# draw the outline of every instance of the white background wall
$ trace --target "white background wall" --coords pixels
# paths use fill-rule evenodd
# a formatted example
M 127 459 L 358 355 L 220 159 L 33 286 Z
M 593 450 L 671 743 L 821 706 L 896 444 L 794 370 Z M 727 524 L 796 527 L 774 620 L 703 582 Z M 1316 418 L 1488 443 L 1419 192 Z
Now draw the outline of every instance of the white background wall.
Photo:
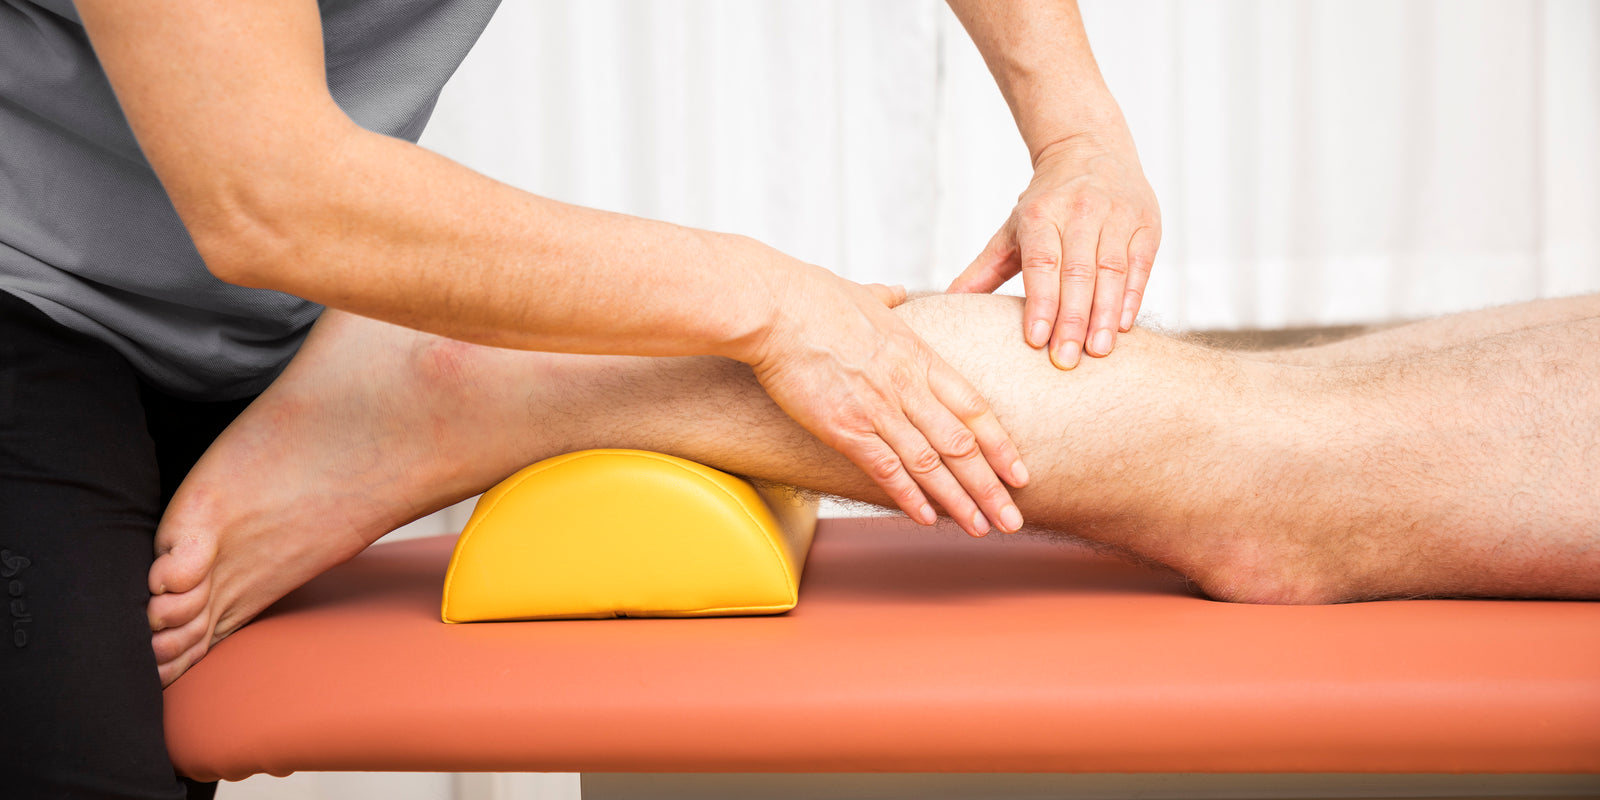
M 1131 124 L 1145 167 L 1162 205 L 1165 231 L 1143 317 L 1173 328 L 1262 327 L 1380 321 L 1600 289 L 1600 4 L 1579 0 L 1503 1 L 1393 0 L 1082 0 L 1083 13 L 1103 71 Z M 947 9 L 935 0 L 765 0 L 506 0 L 489 31 L 445 92 L 423 144 L 499 179 L 562 200 L 752 236 L 854 279 L 941 290 L 984 245 L 1030 177 L 1025 150 L 977 52 Z M 344 776 L 260 778 L 224 788 L 222 797 L 349 798 L 560 797 L 576 784 L 561 777 L 480 782 L 445 776 Z M 409 535 L 457 531 L 468 509 L 460 508 L 410 526 Z
M 1600 290 L 1600 9 L 1586 0 L 1495 2 L 1087 0 L 1082 7 L 1099 61 L 1128 118 L 1164 212 L 1166 235 L 1151 285 L 1149 311 L 1172 327 L 1233 327 L 1356 322 L 1437 313 L 1545 295 Z M 1003 219 L 1029 176 L 1025 153 L 997 89 L 952 14 L 935 0 L 715 2 L 608 0 L 580 3 L 509 0 L 441 102 L 424 144 L 512 184 L 563 200 L 751 235 L 852 278 L 940 289 L 974 256 Z

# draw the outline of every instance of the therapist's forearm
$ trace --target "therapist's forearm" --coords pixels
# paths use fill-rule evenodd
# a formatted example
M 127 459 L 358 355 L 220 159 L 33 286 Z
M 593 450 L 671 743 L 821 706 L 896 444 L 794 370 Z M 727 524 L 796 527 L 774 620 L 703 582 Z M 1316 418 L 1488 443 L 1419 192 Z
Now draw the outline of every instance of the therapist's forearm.
M 947 0 L 977 46 L 1006 99 L 1034 162 L 1052 145 L 1076 135 L 1093 133 L 1122 124 L 1122 115 L 1102 77 L 1093 56 L 1075 0 L 1013 0 L 1007 3 L 990 0 Z
M 811 268 L 753 240 L 569 205 L 520 191 L 421 148 L 348 125 L 319 133 L 318 154 L 281 165 L 293 176 L 249 188 L 251 197 L 195 229 L 196 241 L 209 266 L 226 280 L 285 292 L 346 310 L 475 343 L 523 349 L 652 355 L 718 354 L 738 358 L 747 353 L 773 313 L 772 304 L 780 284 Z
M 817 292 L 826 274 L 741 237 L 724 236 L 567 206 L 505 186 L 414 145 L 363 130 L 336 104 L 328 88 L 320 10 L 314 0 L 165 0 L 159 3 L 77 0 L 75 6 L 134 134 L 209 269 L 222 280 L 283 291 L 361 314 L 469 341 L 518 348 L 657 355 L 714 354 L 749 360 L 760 357 L 775 315 L 796 285 Z

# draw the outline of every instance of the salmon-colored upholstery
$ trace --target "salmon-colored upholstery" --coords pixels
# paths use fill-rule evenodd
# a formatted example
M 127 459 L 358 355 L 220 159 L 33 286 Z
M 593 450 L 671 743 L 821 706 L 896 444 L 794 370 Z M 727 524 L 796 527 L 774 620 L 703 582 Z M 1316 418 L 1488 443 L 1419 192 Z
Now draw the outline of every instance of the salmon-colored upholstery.
M 1237 606 L 1198 598 L 1177 578 L 1040 538 L 997 535 L 974 541 L 953 528 L 925 530 L 899 519 L 826 521 L 819 527 L 795 611 L 777 617 L 588 620 L 450 625 L 438 621 L 440 586 L 453 540 L 449 537 L 381 545 L 317 579 L 219 646 L 166 692 L 168 745 L 179 769 L 197 779 L 317 770 L 672 772 L 1600 772 L 1600 602 L 1406 601 L 1314 607 Z

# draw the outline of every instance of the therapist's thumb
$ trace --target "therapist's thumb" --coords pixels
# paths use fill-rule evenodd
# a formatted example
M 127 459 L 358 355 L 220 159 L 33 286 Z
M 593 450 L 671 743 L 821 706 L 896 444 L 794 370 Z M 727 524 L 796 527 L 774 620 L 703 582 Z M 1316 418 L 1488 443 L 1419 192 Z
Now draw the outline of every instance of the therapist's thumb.
M 903 303 L 907 298 L 907 291 L 904 286 L 896 285 L 892 286 L 873 283 L 871 284 L 863 284 L 877 299 L 888 307 L 893 308 Z

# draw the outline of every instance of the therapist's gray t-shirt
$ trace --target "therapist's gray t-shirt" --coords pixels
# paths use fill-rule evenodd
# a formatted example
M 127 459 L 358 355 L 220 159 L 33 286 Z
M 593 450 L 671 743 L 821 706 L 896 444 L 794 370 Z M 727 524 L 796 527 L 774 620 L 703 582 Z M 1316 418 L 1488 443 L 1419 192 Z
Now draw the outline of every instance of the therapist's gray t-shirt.
M 0 0 L 0 289 L 20 297 L 64 325 L 103 340 L 128 358 L 148 380 L 167 391 L 190 399 L 232 399 L 262 391 L 291 358 L 322 308 L 286 294 L 227 285 L 209 274 L 131 132 L 69 0 Z M 372 131 L 416 141 L 443 86 L 481 34 L 499 0 L 325 0 L 320 2 L 328 80 L 334 99 L 359 124 Z

